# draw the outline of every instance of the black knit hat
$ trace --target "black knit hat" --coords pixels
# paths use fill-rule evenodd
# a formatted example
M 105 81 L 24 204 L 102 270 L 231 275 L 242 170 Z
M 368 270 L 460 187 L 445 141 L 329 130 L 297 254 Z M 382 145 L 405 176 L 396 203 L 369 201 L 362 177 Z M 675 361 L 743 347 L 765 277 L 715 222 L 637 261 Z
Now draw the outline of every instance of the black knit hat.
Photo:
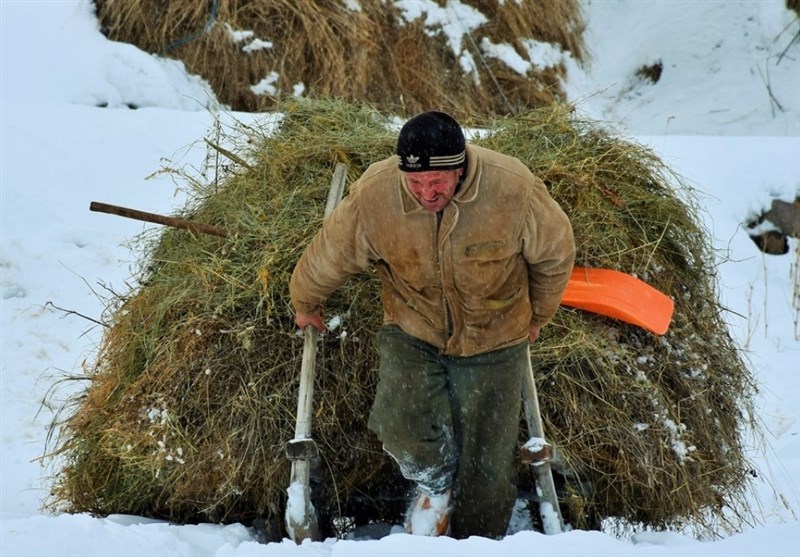
M 428 111 L 419 114 L 407 121 L 399 133 L 396 150 L 399 159 L 398 164 L 401 171 L 408 172 L 419 172 L 435 170 L 451 170 L 465 166 L 465 138 L 461 128 L 457 121 L 449 115 L 442 112 Z

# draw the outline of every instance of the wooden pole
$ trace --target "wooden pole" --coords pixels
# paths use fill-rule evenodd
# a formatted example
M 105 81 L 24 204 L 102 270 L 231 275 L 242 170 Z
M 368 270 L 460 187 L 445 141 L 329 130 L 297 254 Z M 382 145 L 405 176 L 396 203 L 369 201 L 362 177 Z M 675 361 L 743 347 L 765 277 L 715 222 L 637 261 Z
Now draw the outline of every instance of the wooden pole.
M 93 201 L 90 204 L 90 211 L 106 213 L 142 221 L 169 226 L 190 231 L 196 233 L 201 233 L 213 235 L 221 237 L 225 237 L 229 234 L 225 229 L 211 225 L 200 223 L 179 218 L 166 216 L 162 215 L 104 203 Z
M 320 534 L 316 512 L 311 501 L 310 476 L 312 461 L 316 452 L 316 446 L 312 438 L 313 401 L 316 351 L 318 331 L 312 324 L 304 328 L 304 344 L 298 398 L 295 433 L 294 438 L 289 442 L 301 448 L 297 452 L 301 455 L 292 458 L 288 501 L 285 518 L 290 537 L 299 545 L 304 539 L 319 540 Z M 340 163 L 336 165 L 324 213 L 327 217 L 336 207 L 342 199 L 346 180 L 346 165 Z
M 539 492 L 539 507 L 544 533 L 549 535 L 563 532 L 563 520 L 549 460 L 545 459 L 539 462 L 532 463 Z M 533 438 L 537 438 L 546 443 L 544 435 L 542 418 L 538 399 L 538 395 L 529 354 L 528 354 L 526 371 L 523 375 L 523 391 L 525 402 L 525 413 L 528 429 L 528 434 Z

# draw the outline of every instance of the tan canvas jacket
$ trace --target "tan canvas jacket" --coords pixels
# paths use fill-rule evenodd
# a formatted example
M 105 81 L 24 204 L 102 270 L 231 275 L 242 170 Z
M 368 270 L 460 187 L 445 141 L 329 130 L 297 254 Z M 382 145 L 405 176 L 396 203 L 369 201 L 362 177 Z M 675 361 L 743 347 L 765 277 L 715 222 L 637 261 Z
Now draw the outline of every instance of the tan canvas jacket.
M 424 210 L 407 188 L 395 156 L 373 164 L 352 186 L 349 194 L 327 219 L 299 261 L 290 281 L 290 294 L 295 310 L 308 314 L 318 314 L 327 298 L 351 276 L 376 263 L 381 281 L 385 323 L 399 325 L 405 332 L 434 346 L 447 355 L 468 356 L 513 345 L 527 338 L 530 324 L 543 325 L 553 317 L 559 305 L 574 262 L 575 248 L 571 225 L 565 213 L 549 195 L 545 187 L 519 160 L 484 148 L 467 145 L 467 175 L 439 220 L 435 214 Z

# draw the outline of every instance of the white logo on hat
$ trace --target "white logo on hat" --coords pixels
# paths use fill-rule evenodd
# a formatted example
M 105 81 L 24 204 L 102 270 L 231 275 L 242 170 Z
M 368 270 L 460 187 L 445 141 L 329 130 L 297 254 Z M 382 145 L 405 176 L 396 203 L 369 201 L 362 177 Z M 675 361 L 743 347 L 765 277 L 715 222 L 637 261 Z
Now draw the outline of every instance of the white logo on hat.
M 408 155 L 406 158 L 406 166 L 412 167 L 416 167 L 420 166 L 419 163 L 419 157 L 416 156 L 412 154 L 413 155 Z

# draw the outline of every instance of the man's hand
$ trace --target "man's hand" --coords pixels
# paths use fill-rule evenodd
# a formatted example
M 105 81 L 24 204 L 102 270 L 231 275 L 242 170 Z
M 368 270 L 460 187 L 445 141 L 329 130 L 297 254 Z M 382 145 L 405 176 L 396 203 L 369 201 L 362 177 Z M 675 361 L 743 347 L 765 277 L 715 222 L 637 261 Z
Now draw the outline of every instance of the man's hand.
M 529 340 L 531 344 L 535 342 L 539 335 L 541 331 L 541 326 L 531 325 L 529 331 Z
M 327 328 L 324 322 L 321 314 L 311 315 L 297 312 L 295 318 L 295 323 L 302 331 L 309 325 L 313 325 L 319 332 L 323 333 L 327 332 Z

